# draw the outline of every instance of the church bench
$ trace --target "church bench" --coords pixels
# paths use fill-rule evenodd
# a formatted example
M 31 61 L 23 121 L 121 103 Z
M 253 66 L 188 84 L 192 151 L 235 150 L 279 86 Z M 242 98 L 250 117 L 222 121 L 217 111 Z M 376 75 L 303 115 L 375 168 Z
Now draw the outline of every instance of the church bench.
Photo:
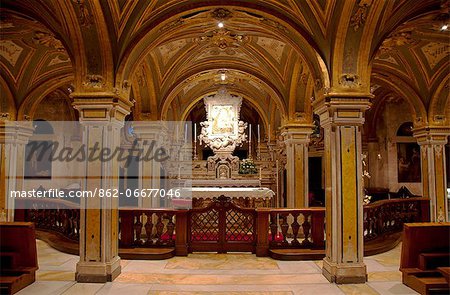
M 0 290 L 1 294 L 13 294 L 17 292 L 35 281 L 35 272 L 38 268 L 34 226 L 31 222 L 0 222 L 0 256 L 1 260 L 0 271 Z
M 419 268 L 422 270 L 428 270 L 435 269 L 439 267 L 446 267 L 450 266 L 450 253 L 446 252 L 435 252 L 431 253 L 421 253 L 419 256 Z
M 441 237 L 448 237 L 450 233 L 450 223 L 404 223 L 402 251 L 401 252 L 400 268 L 403 283 L 409 287 L 422 294 L 448 294 L 450 290 L 449 284 L 445 277 L 436 268 L 443 266 L 448 266 L 449 262 L 450 242 L 448 238 Z

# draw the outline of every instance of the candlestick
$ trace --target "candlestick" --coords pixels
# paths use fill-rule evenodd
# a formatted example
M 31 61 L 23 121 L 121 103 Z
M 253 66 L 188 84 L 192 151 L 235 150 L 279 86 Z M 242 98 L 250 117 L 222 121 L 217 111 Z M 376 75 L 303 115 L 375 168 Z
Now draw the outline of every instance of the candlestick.
M 257 127 L 257 134 L 258 138 L 257 139 L 259 144 L 260 140 L 260 124 L 258 124 Z
M 197 135 L 196 137 L 197 130 L 197 126 L 195 122 L 194 125 L 194 141 L 196 144 L 197 140 Z
M 280 204 L 279 187 L 279 162 L 280 161 L 276 160 L 276 196 L 278 200 L 278 204 Z
M 248 158 L 251 159 L 252 159 L 252 154 L 251 139 L 251 124 L 249 124 L 249 154 Z
M 198 160 L 197 151 L 197 134 L 196 136 L 197 130 L 196 123 L 194 123 L 194 153 L 193 160 Z

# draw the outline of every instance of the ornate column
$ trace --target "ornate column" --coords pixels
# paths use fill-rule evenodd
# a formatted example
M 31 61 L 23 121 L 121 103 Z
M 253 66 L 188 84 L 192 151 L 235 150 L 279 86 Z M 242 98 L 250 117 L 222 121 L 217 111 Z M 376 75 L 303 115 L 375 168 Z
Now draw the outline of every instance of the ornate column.
M 362 151 L 361 136 L 361 129 L 364 122 L 364 113 L 370 106 L 369 98 L 362 96 L 348 95 L 334 95 L 315 102 L 313 106 L 320 119 L 321 124 L 324 129 L 325 143 L 325 182 L 326 204 L 326 256 L 323 263 L 323 274 L 330 282 L 343 283 L 364 283 L 367 279 L 366 267 L 363 261 L 363 217 L 362 166 L 361 155 Z
M 24 175 L 25 151 L 25 147 L 28 142 L 29 138 L 33 133 L 32 122 L 26 121 L 8 121 L 9 114 L 2 114 L 0 121 L 0 176 L 0 221 L 14 221 L 14 199 L 9 198 L 10 191 L 19 191 L 23 189 Z
M 313 130 L 314 125 L 287 124 L 282 129 L 282 134 L 286 147 L 287 192 L 287 206 L 290 208 L 304 208 L 308 207 L 308 149 L 309 137 Z
M 447 142 L 447 138 L 450 134 L 450 127 L 423 127 L 414 130 L 414 134 L 421 148 L 421 162 L 422 178 L 423 196 L 430 198 L 430 221 L 441 222 L 448 221 L 448 209 L 446 185 L 446 170 L 445 147 Z
M 73 105 L 80 113 L 80 123 L 83 129 L 83 136 L 82 143 L 88 151 L 97 150 L 96 159 L 86 159 L 85 164 L 85 173 L 82 184 L 82 190 L 94 192 L 102 189 L 106 190 L 119 189 L 119 166 L 118 155 L 106 160 L 99 159 L 100 155 L 105 152 L 120 149 L 120 131 L 124 124 L 125 116 L 130 112 L 131 102 L 125 100 L 112 93 L 106 92 L 95 92 L 93 93 L 72 93 L 74 100 Z M 76 281 L 81 282 L 105 282 L 114 280 L 121 272 L 120 261 L 118 254 L 118 198 L 102 197 L 98 193 L 92 197 L 80 199 L 80 260 L 77 264 L 76 271 Z

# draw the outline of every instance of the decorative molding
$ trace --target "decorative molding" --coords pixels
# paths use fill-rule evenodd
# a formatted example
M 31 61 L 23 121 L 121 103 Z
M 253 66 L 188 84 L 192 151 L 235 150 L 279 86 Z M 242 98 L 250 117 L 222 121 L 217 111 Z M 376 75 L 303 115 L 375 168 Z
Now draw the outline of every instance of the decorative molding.
M 350 73 L 351 74 L 344 74 L 340 77 L 339 82 L 340 85 L 347 88 L 353 88 L 358 87 L 362 85 L 359 81 L 360 80 L 358 75 Z
M 164 25 L 159 29 L 159 32 L 164 32 L 176 27 L 181 26 L 186 21 L 181 17 Z
M 6 112 L 2 112 L 4 113 L 0 113 L 0 121 L 6 121 L 10 120 L 10 114 Z
M 211 17 L 219 21 L 222 21 L 230 19 L 232 17 L 232 13 L 230 10 L 223 8 L 218 8 L 211 11 Z
M 211 48 L 211 54 L 216 55 L 222 51 L 230 55 L 234 55 L 236 53 L 234 49 L 238 48 L 243 44 L 248 41 L 248 37 L 234 33 L 228 30 L 224 29 L 220 29 L 218 30 L 214 30 L 209 32 L 205 35 L 195 39 L 195 41 L 201 45 L 206 44 L 207 48 Z
M 283 32 L 284 33 L 289 33 L 289 30 L 283 25 L 276 21 L 262 17 L 262 18 L 259 19 L 261 23 L 268 25 L 277 29 Z
M 73 0 L 71 1 L 77 5 L 78 5 L 77 15 L 78 15 L 79 22 L 82 27 L 88 27 L 92 25 L 93 23 L 93 18 L 91 14 L 85 4 L 85 0 Z
M 34 44 L 39 45 L 45 46 L 45 47 L 54 49 L 58 51 L 65 51 L 65 49 L 61 41 L 57 39 L 54 35 L 48 32 L 40 31 L 35 31 L 32 40 Z
M 100 75 L 91 74 L 86 76 L 86 80 L 82 85 L 89 88 L 100 89 L 104 88 L 106 85 L 103 80 L 103 77 Z
M 6 59 L 13 67 L 15 66 L 21 54 L 24 49 L 15 43 L 11 40 L 0 40 L 0 55 Z
M 350 20 L 350 26 L 354 28 L 355 33 L 361 27 L 365 24 L 367 16 L 368 9 L 372 3 L 372 0 L 360 0 L 358 4 L 358 7 L 356 11 Z

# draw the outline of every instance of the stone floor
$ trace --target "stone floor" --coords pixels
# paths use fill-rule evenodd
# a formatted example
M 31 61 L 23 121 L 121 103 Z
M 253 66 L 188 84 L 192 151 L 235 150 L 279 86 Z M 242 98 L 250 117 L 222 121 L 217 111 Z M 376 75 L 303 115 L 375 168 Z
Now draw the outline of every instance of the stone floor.
M 369 282 L 365 284 L 351 285 L 342 285 L 330 284 L 321 274 L 321 261 L 304 261 L 300 262 L 278 261 L 268 258 L 259 258 L 251 254 L 206 254 L 202 253 L 192 254 L 187 257 L 176 257 L 168 260 L 160 261 L 122 260 L 122 273 L 114 282 L 103 284 L 79 284 L 74 281 L 74 271 L 79 257 L 62 253 L 49 247 L 47 243 L 37 240 L 39 267 L 36 282 L 16 294 L 24 295 L 53 294 L 125 294 L 129 295 L 142 294 L 274 294 L 313 294 L 317 295 L 328 294 L 416 294 L 413 290 L 401 284 L 401 274 L 398 270 L 400 253 L 400 246 L 386 253 L 364 258 L 368 271 Z

